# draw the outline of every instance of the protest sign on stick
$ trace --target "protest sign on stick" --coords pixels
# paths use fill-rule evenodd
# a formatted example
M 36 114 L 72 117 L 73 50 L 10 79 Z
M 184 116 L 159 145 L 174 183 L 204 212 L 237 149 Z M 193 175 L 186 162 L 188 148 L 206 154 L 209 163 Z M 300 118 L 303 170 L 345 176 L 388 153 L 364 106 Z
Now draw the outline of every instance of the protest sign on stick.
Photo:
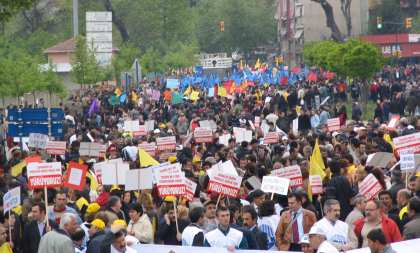
M 320 175 L 310 175 L 309 177 L 309 181 L 312 193 L 313 194 L 321 194 L 323 192 L 322 183 L 322 179 Z
M 287 178 L 290 179 L 290 187 L 296 187 L 303 186 L 303 180 L 301 171 L 299 166 L 297 165 L 292 165 L 294 166 L 290 166 L 283 168 L 278 169 L 271 172 L 271 175 L 283 178 Z
M 401 150 L 408 149 L 412 149 L 415 155 L 420 153 L 420 132 L 416 132 L 418 133 L 415 133 L 398 137 L 394 138 L 393 137 L 393 142 L 398 153 L 399 154 Z
M 27 172 L 28 176 L 29 186 L 32 189 L 47 187 L 56 187 L 62 185 L 62 177 L 61 162 L 53 162 L 51 163 L 29 163 L 27 166 Z
M 176 137 L 174 136 L 171 136 L 167 137 L 161 137 L 156 139 L 157 149 L 160 151 L 168 151 L 175 150 L 176 148 Z
M 45 148 L 47 153 L 51 155 L 64 155 L 66 151 L 66 142 L 64 141 L 48 141 Z
M 341 126 L 340 128 L 340 121 L 338 117 L 336 118 L 328 119 L 327 122 L 327 127 L 329 132 L 337 131 L 340 130 Z
M 130 170 L 126 171 L 125 182 L 125 190 L 128 191 L 138 190 L 151 189 L 153 188 L 153 175 L 152 170 L 146 169 L 137 169 L 133 170 Z
M 88 168 L 88 166 L 86 165 L 77 163 L 73 161 L 71 161 L 68 166 L 67 172 L 65 177 L 66 179 L 63 185 L 66 187 L 76 190 L 82 191 L 85 184 L 86 180 L 85 180 Z
M 21 193 L 20 186 L 18 186 L 8 191 L 3 197 L 3 205 L 4 213 L 8 212 L 9 218 L 8 220 L 9 224 L 9 237 L 11 243 L 12 241 L 12 235 L 11 231 L 12 227 L 11 220 L 11 209 L 21 204 Z
M 181 170 L 181 166 L 178 162 L 174 164 L 163 164 L 153 167 L 154 174 L 157 184 L 158 192 L 161 197 L 170 196 L 184 196 L 185 194 L 186 188 L 184 180 L 184 175 Z
M 198 127 L 194 129 L 194 138 L 196 143 L 211 143 L 213 140 L 213 134 L 211 129 L 210 128 Z
M 282 178 L 275 176 L 264 176 L 262 180 L 261 190 L 265 192 L 269 192 L 272 193 L 271 198 L 272 199 L 273 199 L 274 193 L 282 195 L 287 195 L 288 190 L 290 182 L 290 179 L 286 178 Z
M 38 133 L 30 133 L 29 136 L 28 147 L 33 148 L 45 149 L 46 146 L 48 141 L 48 135 L 46 135 Z
M 370 200 L 376 197 L 378 193 L 382 190 L 382 187 L 379 182 L 373 174 L 369 174 L 359 185 L 359 193 L 366 197 L 366 199 Z
M 235 198 L 237 197 L 239 192 L 241 183 L 242 182 L 242 178 L 243 177 L 226 174 L 219 171 L 213 175 L 211 179 L 210 177 L 208 189 L 210 192 L 214 192 Z

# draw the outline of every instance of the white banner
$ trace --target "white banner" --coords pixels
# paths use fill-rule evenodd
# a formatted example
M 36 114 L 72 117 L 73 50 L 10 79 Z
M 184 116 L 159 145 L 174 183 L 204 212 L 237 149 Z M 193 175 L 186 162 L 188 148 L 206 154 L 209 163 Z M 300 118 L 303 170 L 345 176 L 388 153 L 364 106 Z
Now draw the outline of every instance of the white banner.
M 278 176 L 264 176 L 262 180 L 261 190 L 265 192 L 276 193 L 282 195 L 287 195 L 288 190 L 290 181 L 290 179 L 277 177 Z

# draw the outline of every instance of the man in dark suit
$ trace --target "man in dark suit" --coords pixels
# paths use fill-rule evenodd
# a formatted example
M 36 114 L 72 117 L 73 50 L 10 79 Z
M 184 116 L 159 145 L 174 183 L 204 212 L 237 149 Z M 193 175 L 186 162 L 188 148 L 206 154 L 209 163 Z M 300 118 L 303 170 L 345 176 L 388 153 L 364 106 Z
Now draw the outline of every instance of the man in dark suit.
M 45 221 L 46 219 L 46 211 L 45 204 L 41 203 L 37 203 L 32 206 L 31 210 L 32 216 L 32 221 L 27 224 L 24 229 L 23 240 L 23 253 L 29 253 L 38 252 L 38 247 L 42 236 L 53 229 L 58 228 L 57 224 L 53 221 L 49 219 L 49 226 L 48 228 Z
M 268 239 L 266 233 L 263 232 L 258 228 L 257 223 L 257 213 L 255 209 L 251 206 L 245 206 L 242 212 L 243 224 L 253 235 L 254 236 L 259 249 L 262 250 L 267 250 L 268 248 Z

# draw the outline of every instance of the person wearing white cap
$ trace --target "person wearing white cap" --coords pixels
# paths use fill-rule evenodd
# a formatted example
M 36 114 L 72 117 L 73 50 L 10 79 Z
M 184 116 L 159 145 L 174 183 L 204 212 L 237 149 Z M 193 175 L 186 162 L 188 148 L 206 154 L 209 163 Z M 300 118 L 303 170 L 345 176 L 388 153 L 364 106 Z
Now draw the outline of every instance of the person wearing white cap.
M 310 244 L 309 237 L 309 235 L 308 234 L 304 234 L 304 235 L 299 242 L 300 246 L 301 244 L 301 249 L 303 253 L 313 253 L 314 251 Z
M 309 233 L 309 239 L 311 247 L 315 250 L 317 250 L 316 253 L 339 253 L 339 252 L 332 244 L 327 241 L 327 236 L 325 231 L 320 227 L 316 225 L 313 225 L 310 230 Z

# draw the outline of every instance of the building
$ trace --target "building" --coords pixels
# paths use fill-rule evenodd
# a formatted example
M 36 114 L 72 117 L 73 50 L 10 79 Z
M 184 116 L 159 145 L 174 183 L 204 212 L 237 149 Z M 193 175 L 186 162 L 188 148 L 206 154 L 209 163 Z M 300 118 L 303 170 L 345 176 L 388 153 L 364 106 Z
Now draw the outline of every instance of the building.
M 46 69 L 50 63 L 53 66 L 55 71 L 64 79 L 65 84 L 71 88 L 73 88 L 74 83 L 71 81 L 70 74 L 72 67 L 71 65 L 73 56 L 75 51 L 75 47 L 76 43 L 75 38 L 72 38 L 65 41 L 59 43 L 49 48 L 44 51 L 48 59 L 48 63 L 41 66 Z M 118 52 L 118 48 L 112 48 L 113 56 Z
M 420 34 L 414 34 L 402 33 L 400 34 L 392 34 L 374 35 L 370 35 L 360 36 L 360 39 L 364 41 L 370 42 L 376 44 L 380 48 L 382 53 L 385 57 L 396 56 L 403 58 L 420 58 Z

